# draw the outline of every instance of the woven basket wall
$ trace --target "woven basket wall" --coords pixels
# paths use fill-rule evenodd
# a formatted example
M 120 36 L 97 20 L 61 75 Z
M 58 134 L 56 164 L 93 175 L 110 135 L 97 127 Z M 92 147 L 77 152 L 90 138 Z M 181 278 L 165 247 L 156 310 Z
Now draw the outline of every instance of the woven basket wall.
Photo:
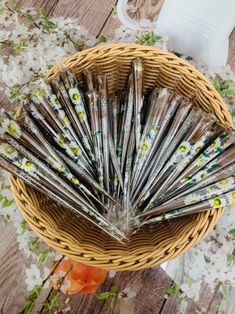
M 27 185 L 22 181 L 11 175 L 10 180 L 14 197 L 25 219 L 36 233 L 49 245 L 63 254 L 87 264 L 97 266 L 101 268 L 117 270 L 139 270 L 157 265 L 175 257 L 189 249 L 205 236 L 208 231 L 213 227 L 223 213 L 223 209 L 213 210 L 157 224 L 149 228 L 141 230 L 132 236 L 127 246 L 121 246 L 105 235 L 85 223 L 66 209 L 61 207 L 52 200 Z M 64 60 L 51 69 L 46 75 L 49 80 L 57 74 L 62 64 L 66 64 L 77 74 L 88 68 L 98 73 L 105 73 L 108 77 L 108 87 L 110 92 L 123 89 L 126 81 L 132 59 L 136 57 L 142 57 L 145 63 L 144 80 L 144 89 L 149 90 L 156 85 L 173 89 L 179 94 L 193 97 L 195 104 L 200 106 L 206 111 L 214 113 L 221 123 L 228 126 L 232 126 L 232 119 L 220 96 L 204 76 L 188 63 L 174 55 L 158 49 L 134 44 L 115 44 L 95 47 L 76 54 Z

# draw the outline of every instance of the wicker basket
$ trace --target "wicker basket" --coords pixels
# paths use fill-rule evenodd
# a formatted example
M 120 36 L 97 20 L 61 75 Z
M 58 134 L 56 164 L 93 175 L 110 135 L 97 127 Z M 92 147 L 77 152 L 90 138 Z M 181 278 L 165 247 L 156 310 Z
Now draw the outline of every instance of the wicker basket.
M 49 199 L 20 180 L 11 175 L 10 177 L 11 187 L 16 201 L 25 219 L 36 233 L 49 245 L 63 254 L 87 264 L 97 266 L 101 268 L 117 270 L 138 270 L 155 266 L 175 257 L 192 247 L 213 227 L 223 213 L 223 209 L 213 210 L 176 219 L 155 225 L 148 229 L 141 230 L 132 236 L 127 246 L 121 246 L 95 228 L 89 228 L 79 218 L 75 219 L 67 209 L 59 207 L 54 201 Z M 144 86 L 145 90 L 151 89 L 155 84 L 173 89 L 179 94 L 187 96 L 192 95 L 195 103 L 206 111 L 214 113 L 223 125 L 232 126 L 232 120 L 220 96 L 204 76 L 188 63 L 172 54 L 150 47 L 133 44 L 116 44 L 97 47 L 83 51 L 64 60 L 51 69 L 46 75 L 49 80 L 56 75 L 62 64 L 70 66 L 76 74 L 88 68 L 94 71 L 107 74 L 108 78 L 108 87 L 110 92 L 120 90 L 124 87 L 132 59 L 139 56 L 145 60 Z

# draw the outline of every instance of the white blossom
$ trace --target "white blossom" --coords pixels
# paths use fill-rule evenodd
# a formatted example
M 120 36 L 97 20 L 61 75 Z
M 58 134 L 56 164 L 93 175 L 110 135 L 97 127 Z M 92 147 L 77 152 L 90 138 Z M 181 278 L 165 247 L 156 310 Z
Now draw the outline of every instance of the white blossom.
M 186 291 L 187 295 L 187 297 L 192 299 L 196 302 L 198 302 L 199 301 L 200 293 L 201 282 L 199 281 L 195 283 L 194 283 L 191 285 L 189 285 L 185 283 L 180 286 L 180 287 L 183 292 Z
M 124 291 L 119 292 L 117 297 L 120 299 L 124 299 L 122 300 L 127 301 L 129 299 L 136 297 L 136 295 L 137 295 L 135 291 L 131 290 L 131 288 L 127 287 L 123 290 Z
M 86 29 L 80 25 L 77 19 L 58 17 L 52 19 L 58 26 L 51 32 L 43 32 L 35 27 L 30 29 L 21 21 L 17 12 L 11 13 L 11 19 L 6 11 L 0 15 L 0 41 L 8 40 L 17 44 L 23 39 L 27 43 L 21 52 L 5 56 L 4 51 L 0 57 L 0 90 L 4 91 L 7 96 L 11 96 L 12 88 L 15 84 L 23 85 L 27 83 L 34 77 L 45 72 L 53 65 L 65 57 L 78 51 L 73 43 L 78 43 L 82 46 L 91 47 L 96 43 L 96 39 L 88 33 Z M 193 248 L 182 256 L 169 263 L 166 268 L 167 271 L 174 262 L 175 273 L 179 278 L 180 269 L 185 273 L 185 277 L 189 278 L 193 283 L 184 281 L 179 284 L 181 288 L 187 296 L 198 300 L 201 283 L 205 282 L 213 289 L 218 282 L 235 286 L 235 263 L 228 264 L 229 258 L 233 253 L 235 242 L 229 231 L 235 228 L 235 207 L 227 209 L 217 225 L 208 235 Z M 2 209 L 0 204 L 0 214 L 12 219 L 13 224 L 16 228 L 18 245 L 27 257 L 36 255 L 29 250 L 29 243 L 37 238 L 34 232 L 27 230 L 22 235 L 21 223 L 22 217 L 15 203 Z M 153 31 L 153 24 L 147 20 L 141 20 L 141 32 L 131 30 L 122 25 L 115 32 L 112 42 L 122 42 L 131 43 L 136 42 L 136 37 L 145 32 Z M 218 73 L 223 80 L 230 80 L 235 82 L 235 74 L 231 71 L 230 66 L 213 69 L 198 64 L 193 60 L 188 61 L 213 81 Z M 26 282 L 29 291 L 36 285 L 42 283 L 40 271 L 33 263 L 26 271 Z M 127 300 L 136 296 L 135 292 L 127 287 L 118 294 L 118 298 Z M 166 37 L 155 43 L 155 47 L 167 50 L 167 39 Z M 4 188 L 0 193 L 5 198 L 11 201 L 12 197 L 8 188 Z M 235 110 L 235 97 L 226 100 L 231 111 Z M 6 171 L 1 170 L 1 183 L 9 184 Z M 61 259 L 62 255 L 53 251 L 48 255 L 55 260 Z M 63 292 L 67 291 L 71 283 L 66 279 L 61 288 Z M 22 8 L 22 12 L 27 12 L 35 16 L 37 11 Z M 46 278 L 49 273 L 49 268 L 44 268 L 42 277 Z M 26 85 L 22 87 L 21 92 L 27 93 L 30 88 Z M 185 309 L 187 304 L 184 299 L 180 307 Z M 109 277 L 115 277 L 115 271 L 109 271 Z M 73 42 L 65 34 L 68 33 Z M 186 59 L 187 55 L 181 57 Z M 3 6 L 5 1 L 1 1 Z M 60 276 L 66 274 L 62 272 Z
M 48 278 L 48 277 L 50 273 L 50 269 L 48 267 L 44 267 L 43 270 L 43 279 L 45 282 L 43 286 L 44 290 L 45 289 L 49 288 L 50 284 Z
M 109 273 L 109 278 L 114 278 L 117 272 L 118 271 L 112 270 L 110 270 Z
M 1 193 L 2 196 L 9 200 L 12 200 L 13 198 L 13 196 L 11 190 L 8 188 L 6 188 L 2 190 Z
M 36 286 L 34 285 L 40 285 L 42 284 L 42 280 L 41 276 L 40 271 L 36 265 L 35 264 L 31 264 L 29 268 L 26 268 L 26 272 L 25 270 L 26 276 L 25 282 L 27 285 L 27 290 L 30 291 Z
M 65 295 L 71 286 L 71 281 L 70 281 L 67 279 L 66 278 L 63 282 L 63 283 L 60 288 L 61 292 L 62 291 Z

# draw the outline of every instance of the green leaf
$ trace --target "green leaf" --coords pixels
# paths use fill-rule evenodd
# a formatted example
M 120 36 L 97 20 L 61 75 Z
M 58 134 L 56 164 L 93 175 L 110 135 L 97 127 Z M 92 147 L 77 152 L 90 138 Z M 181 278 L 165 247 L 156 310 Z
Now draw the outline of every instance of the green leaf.
M 2 189 L 9 189 L 10 187 L 10 185 L 3 183 L 2 184 Z
M 155 32 L 148 32 L 150 33 L 146 33 L 136 37 L 136 42 L 142 45 L 153 46 L 159 41 L 161 40 L 161 36 L 159 36 L 155 34 L 153 33 Z
M 2 226 L 3 225 L 4 227 L 8 226 L 11 221 L 11 217 L 8 215 L 5 216 L 4 215 L 0 221 Z
M 223 297 L 223 299 L 227 299 L 227 298 L 229 294 L 229 286 L 224 284 L 224 286 L 223 284 L 220 288 L 221 293 Z
M 39 238 L 29 243 L 28 246 L 30 250 L 30 251 L 35 252 L 38 250 L 39 250 L 41 240 Z
M 51 306 L 54 308 L 58 308 L 59 306 L 59 298 L 57 293 L 51 300 Z
M 235 256 L 233 255 L 227 255 L 227 266 L 232 266 L 235 262 Z
M 32 312 L 33 307 L 33 303 L 27 303 L 25 307 L 22 311 L 18 312 L 18 314 L 31 314 Z
M 235 89 L 230 88 L 226 88 L 228 89 L 222 90 L 221 94 L 223 97 L 226 96 L 234 96 L 235 94 Z
M 41 294 L 42 289 L 42 285 L 36 285 L 33 290 L 37 297 L 38 296 Z
M 9 200 L 5 198 L 2 203 L 2 208 L 5 208 L 10 206 L 14 203 L 14 199 L 10 200 Z
M 5 198 L 4 196 L 0 194 L 0 202 L 4 200 L 2 199 L 6 199 Z
M 32 23 L 33 21 L 33 16 L 27 13 L 24 15 L 24 16 L 29 23 Z
M 235 116 L 235 110 L 234 108 L 231 112 L 231 114 L 234 118 Z
M 41 10 L 40 12 L 40 16 L 42 19 L 43 20 L 42 27 L 44 30 L 49 31 L 50 29 L 54 29 L 57 28 L 57 23 L 51 20 L 52 16 L 52 15 L 46 13 L 45 10 Z
M 38 260 L 36 264 L 38 267 L 42 265 L 44 263 L 45 263 L 46 260 L 50 251 L 49 247 L 48 249 L 47 249 L 43 251 L 42 252 L 40 255 Z
M 45 20 L 47 21 L 44 21 L 43 25 L 42 25 L 44 30 L 49 31 L 50 29 L 54 29 L 57 28 L 57 23 L 53 22 L 49 20 Z
M 185 276 L 185 280 L 186 284 L 190 287 L 188 288 L 191 288 L 193 283 L 195 282 L 191 277 L 187 276 L 186 278 Z
M 177 307 L 181 307 L 180 306 L 183 301 L 187 301 L 187 297 L 185 296 L 177 295 L 176 299 L 176 303 Z
M 20 224 L 21 228 L 21 234 L 23 235 L 26 231 L 28 227 L 28 225 L 26 221 L 24 220 L 22 220 Z
M 41 294 L 42 290 L 42 285 L 35 285 L 35 286 L 30 294 L 27 296 L 26 301 L 26 305 L 24 309 L 17 314 L 30 314 L 32 311 L 34 304 L 35 301 L 40 294 Z
M 169 296 L 176 294 L 180 291 L 180 288 L 174 281 L 170 287 L 165 289 L 164 292 L 164 294 L 167 294 Z
M 44 307 L 43 308 L 42 314 L 43 313 L 54 313 L 54 311 L 58 309 L 60 304 L 59 302 L 59 298 L 58 294 L 52 294 L 50 298 L 47 300 L 46 300 L 42 303 Z
M 112 10 L 112 16 L 116 16 L 117 14 L 117 5 L 113 5 Z
M 228 80 L 222 80 L 217 74 L 217 76 L 214 80 L 213 84 L 216 89 L 221 95 L 222 97 L 231 96 L 235 96 L 235 90 L 232 86 L 232 81 Z
M 104 293 L 96 294 L 96 298 L 100 300 L 110 299 L 108 298 L 112 297 L 112 293 L 108 292 L 102 292 Z
M 117 294 L 117 289 L 116 287 L 112 287 L 109 292 L 105 292 L 98 294 L 96 294 L 96 298 L 100 300 L 103 300 L 116 298 Z
M 22 85 L 18 84 L 14 84 L 14 85 L 10 87 L 10 99 L 15 99 L 19 94 L 19 92 L 22 87 Z
M 12 46 L 16 53 L 19 53 L 22 52 L 26 47 L 27 49 L 28 43 L 27 39 L 22 39 L 17 42 L 13 42 Z
M 0 7 L 0 14 L 5 14 L 3 13 L 7 12 L 7 9 L 4 7 Z
M 220 92 L 221 87 L 220 82 L 220 80 L 219 79 L 215 79 L 213 83 L 214 86 L 217 91 Z
M 235 238 L 235 229 L 231 229 L 228 233 L 230 235 Z
M 99 41 L 102 42 L 107 42 L 107 38 L 106 37 L 101 35 L 99 38 Z
M 112 293 L 117 293 L 117 288 L 116 287 L 112 287 L 110 291 Z
M 6 46 L 4 43 L 0 43 L 0 51 L 2 51 Z
M 31 293 L 27 296 L 26 301 L 30 301 L 30 302 L 35 300 L 35 298 L 39 296 L 41 294 L 42 290 L 42 285 L 35 285 Z
M 19 12 L 21 8 L 21 4 L 19 3 L 15 0 L 11 0 L 10 4 L 12 9 L 18 12 Z
M 47 19 L 48 17 L 48 15 L 44 9 L 42 9 L 38 12 L 40 13 L 40 17 L 44 18 L 42 19 Z

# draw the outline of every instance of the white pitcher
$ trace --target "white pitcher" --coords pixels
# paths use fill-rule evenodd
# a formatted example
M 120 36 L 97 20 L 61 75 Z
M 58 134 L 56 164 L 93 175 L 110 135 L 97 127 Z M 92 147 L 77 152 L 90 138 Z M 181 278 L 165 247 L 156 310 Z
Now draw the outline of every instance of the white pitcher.
M 173 51 L 191 56 L 196 60 L 211 67 L 223 66 L 227 63 L 229 44 L 229 37 L 235 25 L 235 0 L 165 0 L 161 10 L 157 21 L 155 25 L 155 32 L 162 36 L 167 36 L 168 40 L 168 48 Z M 122 23 L 128 27 L 134 29 L 140 29 L 140 24 L 129 17 L 126 10 L 128 0 L 119 0 L 117 6 L 117 14 Z

